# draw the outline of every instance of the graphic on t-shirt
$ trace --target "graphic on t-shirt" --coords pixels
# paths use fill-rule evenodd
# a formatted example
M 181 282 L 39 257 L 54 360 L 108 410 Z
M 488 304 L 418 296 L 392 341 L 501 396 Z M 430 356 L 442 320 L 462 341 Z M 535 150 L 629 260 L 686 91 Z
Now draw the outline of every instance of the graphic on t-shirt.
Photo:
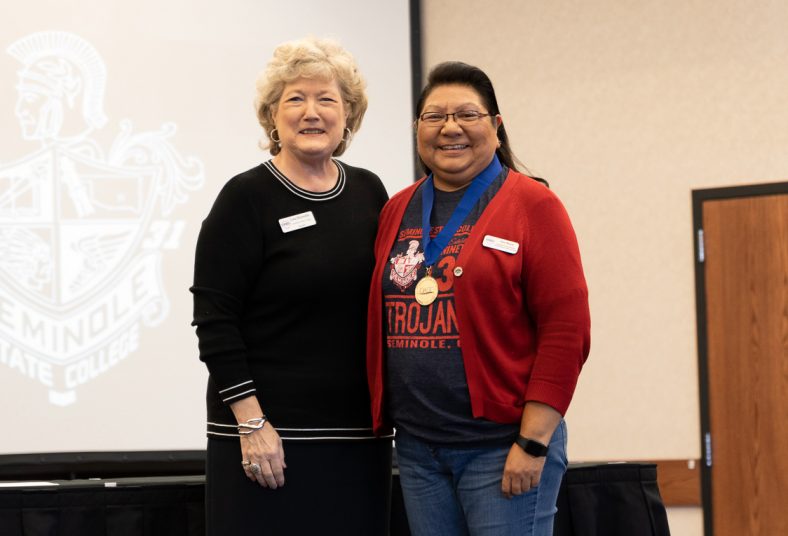
M 406 227 L 400 230 L 390 258 L 391 269 L 388 282 L 384 282 L 384 302 L 387 327 L 387 348 L 392 349 L 425 350 L 429 351 L 436 350 L 459 349 L 460 343 L 455 309 L 453 288 L 456 260 L 474 225 L 462 225 L 442 251 L 438 260 L 432 267 L 432 275 L 437 281 L 439 294 L 436 300 L 427 307 L 416 303 L 413 286 L 424 274 L 425 255 L 419 248 L 422 229 L 413 227 Z M 431 228 L 431 237 L 436 236 L 443 228 L 439 226 Z M 407 250 L 403 251 L 406 243 Z
M 391 269 L 389 279 L 403 292 L 416 281 L 419 266 L 424 262 L 424 254 L 418 251 L 419 245 L 419 240 L 410 240 L 408 246 L 406 253 L 400 253 L 390 259 Z

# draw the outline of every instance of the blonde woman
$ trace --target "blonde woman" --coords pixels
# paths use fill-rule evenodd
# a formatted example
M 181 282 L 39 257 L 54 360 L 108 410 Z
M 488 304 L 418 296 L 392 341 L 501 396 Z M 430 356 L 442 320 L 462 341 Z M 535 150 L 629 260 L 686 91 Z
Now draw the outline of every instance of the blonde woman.
M 364 365 L 364 347 L 367 292 L 374 261 L 372 251 L 379 213 L 388 196 L 377 175 L 337 160 L 359 128 L 367 106 L 363 80 L 351 55 L 331 40 L 309 39 L 280 45 L 257 82 L 256 111 L 264 133 L 263 143 L 274 157 L 228 181 L 203 224 L 197 244 L 194 283 L 194 318 L 201 357 L 210 372 L 207 393 L 208 435 L 206 512 L 208 534 L 386 534 L 391 462 L 391 438 L 376 439 L 372 432 Z

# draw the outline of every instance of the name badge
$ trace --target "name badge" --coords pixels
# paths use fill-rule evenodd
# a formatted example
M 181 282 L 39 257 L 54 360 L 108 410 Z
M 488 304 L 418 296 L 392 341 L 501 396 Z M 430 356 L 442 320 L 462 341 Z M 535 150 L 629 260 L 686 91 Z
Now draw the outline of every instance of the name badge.
M 485 235 L 482 245 L 489 248 L 499 250 L 511 254 L 516 254 L 519 249 L 519 243 L 490 235 Z
M 316 221 L 312 211 L 302 213 L 284 218 L 278 220 L 283 233 L 288 233 L 300 229 L 316 225 Z

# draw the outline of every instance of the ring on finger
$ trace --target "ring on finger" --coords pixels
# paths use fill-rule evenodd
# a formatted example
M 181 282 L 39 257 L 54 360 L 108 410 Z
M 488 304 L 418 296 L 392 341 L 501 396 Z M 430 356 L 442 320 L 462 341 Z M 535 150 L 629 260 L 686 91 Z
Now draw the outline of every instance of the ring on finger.
M 251 462 L 247 460 L 242 460 L 241 464 L 245 467 L 251 465 Z
M 261 468 L 259 464 L 255 463 L 251 463 L 249 466 L 252 473 L 256 475 L 261 473 Z

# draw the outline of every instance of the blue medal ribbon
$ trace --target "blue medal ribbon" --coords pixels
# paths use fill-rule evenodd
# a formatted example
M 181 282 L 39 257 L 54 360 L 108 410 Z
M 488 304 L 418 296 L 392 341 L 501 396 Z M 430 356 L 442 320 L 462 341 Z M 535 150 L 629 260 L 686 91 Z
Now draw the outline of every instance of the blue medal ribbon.
M 434 187 L 432 174 L 427 178 L 422 187 L 422 245 L 425 258 L 425 266 L 430 267 L 438 260 L 440 254 L 450 241 L 478 200 L 503 169 L 496 154 L 492 161 L 480 174 L 475 177 L 453 212 L 447 223 L 433 240 L 430 236 L 431 225 L 430 221 L 434 200 Z

